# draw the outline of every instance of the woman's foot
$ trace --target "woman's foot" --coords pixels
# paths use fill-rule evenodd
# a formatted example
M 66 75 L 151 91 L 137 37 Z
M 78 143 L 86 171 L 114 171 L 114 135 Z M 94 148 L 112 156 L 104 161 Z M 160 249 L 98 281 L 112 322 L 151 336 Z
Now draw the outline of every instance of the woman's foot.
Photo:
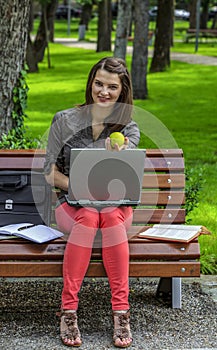
M 60 334 L 62 341 L 64 345 L 72 347 L 78 347 L 82 344 L 80 331 L 79 330 L 77 322 L 77 315 L 76 311 L 72 310 L 66 310 L 61 312 Z
M 120 311 L 115 311 L 113 312 L 114 322 L 114 330 L 113 341 L 115 346 L 121 348 L 125 348 L 129 347 L 132 343 L 132 335 L 130 329 L 130 312 L 128 311 L 118 312 Z

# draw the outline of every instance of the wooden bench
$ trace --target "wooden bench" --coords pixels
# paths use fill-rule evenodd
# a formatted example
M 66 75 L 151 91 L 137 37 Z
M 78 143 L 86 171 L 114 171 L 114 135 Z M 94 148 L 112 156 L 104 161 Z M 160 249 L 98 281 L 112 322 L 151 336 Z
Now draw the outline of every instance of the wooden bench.
M 185 223 L 185 211 L 183 207 L 185 199 L 185 181 L 183 152 L 179 149 L 159 150 L 151 149 L 147 151 L 147 156 L 144 166 L 144 181 L 141 200 L 141 206 L 134 209 L 134 215 L 133 224 L 128 233 L 130 252 L 130 277 L 159 277 L 159 284 L 157 290 L 157 297 L 165 298 L 169 296 L 173 308 L 181 308 L 181 277 L 200 277 L 200 251 L 197 239 L 188 244 L 178 243 L 167 243 L 159 241 L 154 241 L 138 238 L 138 234 L 152 224 L 159 223 Z M 36 244 L 26 240 L 18 239 L 0 241 L 0 277 L 61 277 L 63 256 L 66 240 L 62 238 L 45 244 Z M 23 170 L 31 169 L 35 171 L 42 171 L 45 151 L 22 150 L 16 151 L 0 150 L 0 169 Z M 101 257 L 101 250 L 97 240 L 93 248 L 92 259 L 87 273 L 88 277 L 102 277 L 106 276 Z
M 217 36 L 217 29 L 199 29 L 199 38 L 207 38 L 205 39 L 212 38 L 216 38 Z M 185 42 L 188 43 L 190 39 L 195 38 L 197 33 L 196 29 L 188 29 L 185 36 Z

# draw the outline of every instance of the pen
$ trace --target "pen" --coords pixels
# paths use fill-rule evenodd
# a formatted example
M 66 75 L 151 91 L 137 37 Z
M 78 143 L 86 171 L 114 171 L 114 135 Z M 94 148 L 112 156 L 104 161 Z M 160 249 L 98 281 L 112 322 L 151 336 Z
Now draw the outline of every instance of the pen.
M 18 228 L 18 231 L 21 231 L 32 227 L 36 225 L 34 224 L 26 226 L 25 226 Z

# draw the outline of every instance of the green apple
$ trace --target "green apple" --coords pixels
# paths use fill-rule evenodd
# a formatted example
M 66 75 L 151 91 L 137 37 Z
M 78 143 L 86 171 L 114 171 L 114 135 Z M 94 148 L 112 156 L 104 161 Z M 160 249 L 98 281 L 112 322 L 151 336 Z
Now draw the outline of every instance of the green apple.
M 113 149 L 116 143 L 120 146 L 119 147 L 123 145 L 124 143 L 125 137 L 122 133 L 118 132 L 113 132 L 110 136 L 111 144 L 111 146 Z

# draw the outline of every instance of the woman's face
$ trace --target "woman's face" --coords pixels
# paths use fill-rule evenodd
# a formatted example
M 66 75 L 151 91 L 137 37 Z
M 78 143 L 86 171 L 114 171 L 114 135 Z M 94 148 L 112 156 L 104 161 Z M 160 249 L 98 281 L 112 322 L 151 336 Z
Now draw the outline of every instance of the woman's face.
M 117 73 L 109 73 L 108 71 L 101 69 L 100 68 L 97 72 L 92 84 L 92 96 L 94 103 L 97 103 L 98 105 L 107 107 L 108 106 L 112 104 L 110 103 L 115 103 L 118 99 L 122 90 L 122 84 L 119 77 Z

